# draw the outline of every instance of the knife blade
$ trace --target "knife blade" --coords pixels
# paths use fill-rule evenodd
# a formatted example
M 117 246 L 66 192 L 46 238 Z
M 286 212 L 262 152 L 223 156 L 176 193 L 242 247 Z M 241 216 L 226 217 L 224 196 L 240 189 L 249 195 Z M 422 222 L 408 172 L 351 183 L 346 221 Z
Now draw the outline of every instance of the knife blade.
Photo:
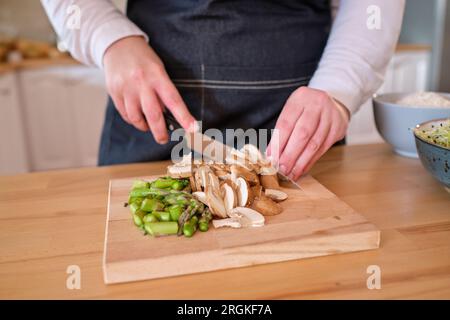
M 302 189 L 299 184 L 295 181 L 291 179 L 285 175 L 278 171 L 277 173 L 279 180 L 281 186 L 285 188 L 294 189 Z
M 196 152 L 202 156 L 212 160 L 218 163 L 225 163 L 227 155 L 231 155 L 234 152 L 238 152 L 237 150 L 210 137 L 199 132 L 185 132 L 184 136 L 186 140 L 188 148 Z

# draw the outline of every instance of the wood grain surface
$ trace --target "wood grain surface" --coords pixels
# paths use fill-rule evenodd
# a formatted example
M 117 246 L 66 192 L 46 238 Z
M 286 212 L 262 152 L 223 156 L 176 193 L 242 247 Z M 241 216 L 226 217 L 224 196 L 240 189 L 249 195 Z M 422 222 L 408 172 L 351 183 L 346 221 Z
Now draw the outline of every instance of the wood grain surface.
M 105 245 L 103 265 L 105 283 L 109 284 L 159 278 L 248 266 L 305 258 L 374 249 L 379 247 L 380 231 L 373 225 L 308 175 L 302 179 L 301 189 L 281 185 L 283 191 L 288 195 L 288 199 L 280 203 L 284 210 L 280 215 L 265 217 L 265 227 L 239 229 L 225 228 L 215 229 L 211 226 L 208 232 L 198 232 L 190 239 L 182 237 L 153 237 L 145 236 L 134 226 L 129 209 L 124 206 L 135 178 L 110 180 L 108 211 L 105 238 Z M 140 177 L 150 182 L 158 176 Z
M 332 192 L 381 230 L 381 249 L 291 261 L 153 280 L 105 286 L 103 281 L 102 260 L 109 180 L 114 179 L 162 173 L 167 163 L 152 163 L 56 171 L 0 177 L 0 299 L 17 298 L 155 298 L 160 299 L 205 298 L 230 299 L 234 298 L 283 299 L 366 298 L 370 299 L 391 298 L 450 298 L 450 196 L 425 170 L 418 160 L 405 158 L 393 154 L 386 144 L 332 148 L 312 170 L 312 176 Z M 66 288 L 67 267 L 75 264 L 81 269 L 81 290 L 70 290 Z M 367 289 L 367 268 L 372 265 L 379 266 L 381 271 L 381 290 Z

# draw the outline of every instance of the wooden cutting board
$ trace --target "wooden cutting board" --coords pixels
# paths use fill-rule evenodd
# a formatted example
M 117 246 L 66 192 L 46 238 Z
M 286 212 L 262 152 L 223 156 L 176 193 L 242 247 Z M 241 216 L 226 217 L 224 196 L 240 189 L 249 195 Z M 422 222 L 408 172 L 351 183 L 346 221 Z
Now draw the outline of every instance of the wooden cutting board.
M 109 284 L 182 275 L 194 273 L 247 266 L 342 253 L 374 249 L 379 247 L 380 239 L 380 231 L 310 176 L 306 176 L 300 182 L 301 190 L 283 187 L 289 198 L 281 204 L 285 210 L 279 215 L 266 218 L 266 226 L 258 228 L 236 229 L 215 229 L 211 226 L 208 232 L 198 232 L 191 238 L 172 236 L 153 238 L 142 234 L 134 225 L 128 208 L 124 207 L 134 178 L 115 180 L 110 181 L 109 199 L 105 239 L 103 266 L 105 283 Z M 157 177 L 142 177 L 149 180 Z

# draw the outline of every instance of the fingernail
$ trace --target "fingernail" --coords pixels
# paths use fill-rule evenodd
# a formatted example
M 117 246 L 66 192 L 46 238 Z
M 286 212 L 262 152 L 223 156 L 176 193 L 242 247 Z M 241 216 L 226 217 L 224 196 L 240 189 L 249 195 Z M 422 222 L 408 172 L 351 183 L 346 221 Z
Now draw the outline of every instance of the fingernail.
M 168 138 L 164 138 L 160 139 L 157 139 L 156 142 L 161 145 L 168 143 Z
M 279 170 L 281 173 L 286 174 L 286 169 L 285 165 L 280 165 Z

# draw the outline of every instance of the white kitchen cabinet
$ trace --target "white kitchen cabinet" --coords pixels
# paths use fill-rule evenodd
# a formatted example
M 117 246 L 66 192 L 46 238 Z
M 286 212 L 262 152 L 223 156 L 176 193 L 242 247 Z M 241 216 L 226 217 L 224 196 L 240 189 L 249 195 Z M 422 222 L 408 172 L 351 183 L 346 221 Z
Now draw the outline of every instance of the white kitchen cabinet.
M 27 155 L 26 140 L 22 118 L 23 115 L 21 111 L 17 82 L 17 78 L 15 72 L 8 72 L 0 75 L 0 175 L 13 174 L 27 172 L 29 168 Z
M 409 92 L 426 91 L 430 69 L 429 67 L 430 51 L 401 51 L 396 53 L 389 64 L 385 77 L 384 83 L 377 92 L 378 94 L 392 92 Z M 377 131 L 374 119 L 372 101 L 370 100 L 363 104 L 357 113 L 352 116 L 347 135 L 347 141 L 348 145 L 357 144 L 376 143 L 384 141 Z
M 107 97 L 103 75 L 100 70 L 83 67 L 72 70 L 70 77 L 67 83 L 70 106 L 72 110 L 75 140 L 78 144 L 77 148 L 78 152 L 77 162 L 79 166 L 95 166 L 97 163 L 99 143 L 104 120 Z
M 49 68 L 25 70 L 20 72 L 20 87 L 23 98 L 24 120 L 26 124 L 28 144 L 30 153 L 30 167 L 31 171 L 86 166 L 91 166 L 96 164 L 98 146 L 106 102 L 106 94 L 101 71 L 82 66 L 65 66 Z

